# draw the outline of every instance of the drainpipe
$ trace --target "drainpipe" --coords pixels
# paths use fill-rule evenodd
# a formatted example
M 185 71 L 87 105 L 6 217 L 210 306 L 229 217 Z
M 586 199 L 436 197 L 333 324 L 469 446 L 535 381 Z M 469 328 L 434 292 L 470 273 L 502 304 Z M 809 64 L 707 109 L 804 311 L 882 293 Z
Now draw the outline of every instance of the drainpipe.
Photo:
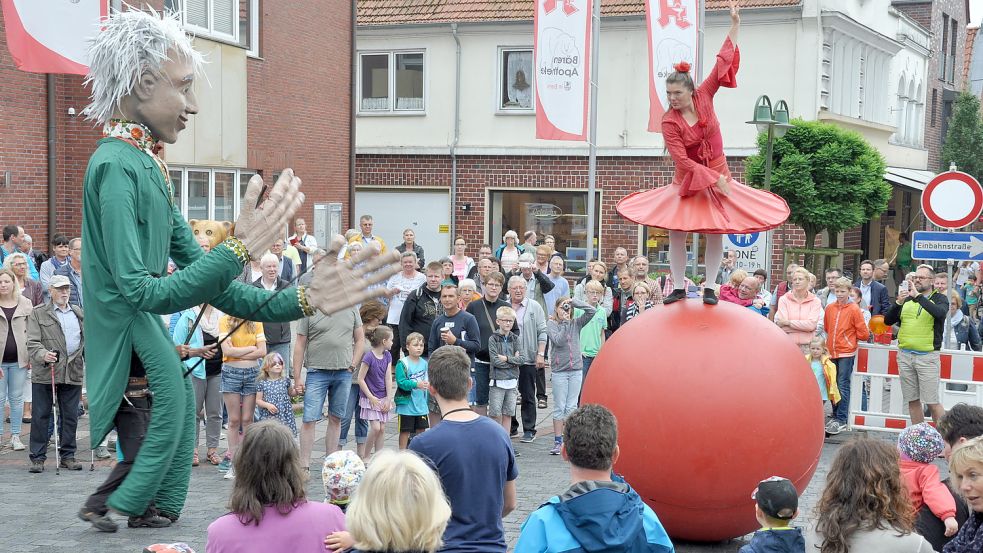
M 351 0 L 351 9 L 350 41 L 351 53 L 350 92 L 351 98 L 349 120 L 349 171 L 348 194 L 349 226 L 341 230 L 342 234 L 349 228 L 356 228 L 354 211 L 355 191 L 356 143 L 355 139 L 356 127 L 356 121 L 357 83 L 357 60 L 356 37 L 357 13 L 357 0 Z
M 48 160 L 47 205 L 48 217 L 47 223 L 48 245 L 50 249 L 51 238 L 56 231 L 56 189 L 57 177 L 56 173 L 57 167 L 56 134 L 56 110 L 55 75 L 50 73 L 46 75 L 47 101 L 47 143 L 48 149 L 47 154 Z
M 460 107 L 461 85 L 461 65 L 462 51 L 458 31 L 457 23 L 451 23 L 451 30 L 456 46 L 455 92 L 455 102 L 454 131 L 453 140 L 450 148 L 451 168 L 450 205 L 451 205 L 450 236 L 451 245 L 456 240 L 457 182 L 457 148 L 460 136 Z

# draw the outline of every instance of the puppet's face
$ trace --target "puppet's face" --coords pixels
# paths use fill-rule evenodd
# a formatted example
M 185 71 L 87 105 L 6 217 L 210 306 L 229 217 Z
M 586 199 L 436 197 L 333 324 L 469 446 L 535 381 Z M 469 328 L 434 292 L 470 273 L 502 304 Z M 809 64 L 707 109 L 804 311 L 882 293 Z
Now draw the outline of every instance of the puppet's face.
M 201 220 L 191 219 L 189 223 L 193 230 L 194 235 L 200 240 L 203 237 L 209 241 L 210 249 L 216 246 L 227 238 L 232 223 L 225 221 Z
M 189 117 L 198 112 L 197 101 L 193 92 L 194 71 L 191 63 L 172 51 L 171 58 L 163 64 L 159 74 L 147 72 L 141 78 L 133 94 L 134 104 L 134 119 L 148 127 L 155 138 L 165 143 L 172 144 L 177 141 L 179 132 L 185 128 Z

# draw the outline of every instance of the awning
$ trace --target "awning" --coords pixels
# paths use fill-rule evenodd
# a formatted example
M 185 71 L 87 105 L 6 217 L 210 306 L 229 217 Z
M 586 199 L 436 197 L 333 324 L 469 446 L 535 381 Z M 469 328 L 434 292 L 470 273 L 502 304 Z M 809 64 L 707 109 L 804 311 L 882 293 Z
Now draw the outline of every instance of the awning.
M 896 185 L 904 187 L 917 192 L 923 192 L 928 183 L 936 176 L 936 173 L 930 171 L 888 166 L 886 169 L 884 179 Z

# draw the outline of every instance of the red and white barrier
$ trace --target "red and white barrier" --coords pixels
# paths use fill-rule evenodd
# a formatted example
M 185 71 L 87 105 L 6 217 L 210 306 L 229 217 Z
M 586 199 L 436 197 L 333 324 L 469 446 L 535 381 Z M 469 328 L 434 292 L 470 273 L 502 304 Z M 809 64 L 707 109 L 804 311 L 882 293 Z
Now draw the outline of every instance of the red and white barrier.
M 897 361 L 898 349 L 896 345 L 860 344 L 851 383 L 850 412 L 848 422 L 851 429 L 862 429 L 901 432 L 910 422 L 907 404 L 902 397 Z M 983 352 L 943 350 L 940 355 L 940 400 L 947 410 L 957 403 L 963 402 L 983 406 Z M 862 388 L 865 380 L 870 380 L 870 390 L 867 410 L 862 410 Z M 946 385 L 968 385 L 966 392 Z

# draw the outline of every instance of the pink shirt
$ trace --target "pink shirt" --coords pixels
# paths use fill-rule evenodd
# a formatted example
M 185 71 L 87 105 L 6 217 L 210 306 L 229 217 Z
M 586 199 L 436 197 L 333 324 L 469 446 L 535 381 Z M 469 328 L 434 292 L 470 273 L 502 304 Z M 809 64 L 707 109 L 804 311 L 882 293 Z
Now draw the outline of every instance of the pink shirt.
M 286 515 L 279 514 L 274 506 L 266 506 L 262 520 L 258 526 L 254 524 L 243 525 L 236 514 L 230 513 L 219 518 L 209 525 L 207 531 L 206 553 L 265 553 L 276 551 L 323 553 L 325 549 L 323 541 L 328 534 L 345 529 L 344 516 L 338 507 L 330 504 L 311 501 L 305 501 Z

